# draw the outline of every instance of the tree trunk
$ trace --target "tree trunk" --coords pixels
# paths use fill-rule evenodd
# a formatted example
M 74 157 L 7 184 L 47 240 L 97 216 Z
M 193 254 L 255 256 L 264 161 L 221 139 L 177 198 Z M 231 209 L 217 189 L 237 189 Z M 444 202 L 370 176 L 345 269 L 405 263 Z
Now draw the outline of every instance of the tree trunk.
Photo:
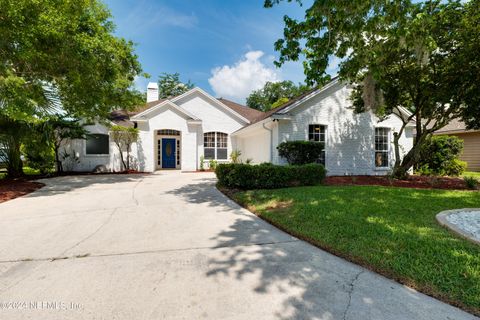
M 127 167 L 126 170 L 129 171 L 130 169 L 130 148 L 127 148 L 127 161 L 126 159 L 127 163 Z
M 121 161 L 124 168 L 126 171 L 127 166 L 124 159 L 123 154 L 123 152 L 121 147 L 118 143 L 117 146 L 119 150 Z
M 59 147 L 55 146 L 54 149 L 55 157 L 56 169 L 57 173 L 63 173 L 63 165 L 60 159 L 59 158 Z
M 419 136 L 416 137 L 414 144 L 411 150 L 405 155 L 401 161 L 400 160 L 399 144 L 398 143 L 399 138 L 394 138 L 395 150 L 395 154 L 396 158 L 395 163 L 392 174 L 394 178 L 401 179 L 406 179 L 408 175 L 408 170 L 414 166 L 418 161 L 420 157 L 421 150 L 429 134 L 424 132 Z

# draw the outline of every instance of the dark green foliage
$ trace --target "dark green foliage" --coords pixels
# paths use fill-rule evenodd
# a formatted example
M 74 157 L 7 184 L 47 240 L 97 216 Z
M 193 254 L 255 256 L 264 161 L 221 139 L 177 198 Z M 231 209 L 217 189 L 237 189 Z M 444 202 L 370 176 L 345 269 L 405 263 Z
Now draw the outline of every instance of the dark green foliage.
M 303 141 L 300 140 L 296 141 L 289 141 L 280 143 L 277 147 L 280 156 L 286 159 L 289 164 L 294 165 L 301 165 L 306 164 L 313 163 L 317 162 L 321 154 L 324 147 L 323 143 L 317 142 L 307 141 Z
M 180 82 L 180 74 L 178 73 L 168 74 L 170 73 L 162 73 L 159 77 L 158 83 L 159 89 L 159 98 L 162 99 L 174 97 L 182 94 L 188 91 L 194 87 L 194 85 L 189 79 L 187 83 Z
M 299 166 L 285 166 L 273 165 L 269 163 L 265 163 L 257 165 L 239 164 L 219 164 L 215 171 L 220 185 L 228 188 L 247 189 L 268 189 L 281 188 L 290 186 L 307 185 L 317 185 L 322 183 L 325 177 L 326 172 L 323 166 L 318 164 L 310 164 Z
M 246 102 L 247 106 L 264 112 L 281 105 L 311 89 L 311 87 L 300 83 L 296 85 L 291 81 L 283 81 L 279 82 L 267 82 L 262 89 L 253 91 L 247 98 Z
M 26 140 L 23 146 L 24 153 L 27 163 L 27 165 L 31 168 L 39 170 L 41 174 L 45 174 L 53 170 L 55 166 L 55 153 L 53 148 L 51 144 L 47 144 L 32 137 L 31 140 Z
M 459 138 L 455 136 L 434 136 L 427 140 L 421 151 L 421 158 L 418 163 L 419 167 L 418 172 L 425 175 L 454 176 L 459 176 L 466 170 L 466 163 L 458 159 L 463 149 L 463 141 Z
M 465 178 L 464 176 L 464 180 L 466 184 L 469 189 L 476 189 L 479 183 L 479 181 L 474 177 L 470 176 L 466 176 Z
M 128 109 L 142 102 L 142 94 L 133 88 L 134 78 L 143 74 L 132 42 L 116 36 L 111 14 L 102 1 L 94 0 L 44 0 L 40 1 L 22 0 L 0 0 L 0 122 L 8 121 L 8 128 L 0 124 L 0 143 L 8 146 L 9 160 L 7 164 L 9 176 L 18 176 L 23 174 L 19 150 L 21 143 L 25 137 L 25 128 L 35 125 L 46 117 L 61 110 L 70 117 L 89 118 L 106 118 L 112 109 L 120 107 Z
M 10 177 L 18 177 L 23 175 L 23 163 L 21 159 L 21 144 L 28 135 L 31 130 L 31 124 L 25 121 L 16 121 L 8 117 L 4 116 L 0 112 L 0 147 L 2 151 L 0 155 L 0 161 L 6 165 L 7 169 L 7 175 Z

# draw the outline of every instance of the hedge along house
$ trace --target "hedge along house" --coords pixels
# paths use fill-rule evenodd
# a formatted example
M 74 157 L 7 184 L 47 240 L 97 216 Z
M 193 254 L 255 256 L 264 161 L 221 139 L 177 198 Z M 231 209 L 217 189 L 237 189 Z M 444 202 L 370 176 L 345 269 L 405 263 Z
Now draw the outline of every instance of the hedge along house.
M 393 142 L 393 132 L 398 131 L 401 125 L 400 115 L 392 115 L 382 121 L 371 112 L 354 113 L 350 99 L 351 87 L 336 79 L 322 88 L 313 90 L 277 108 L 265 113 L 246 107 L 222 98 L 217 99 L 200 89 L 195 88 L 179 96 L 168 99 L 158 99 L 158 88 L 155 83 L 149 84 L 147 91 L 147 103 L 134 112 L 116 111 L 112 113 L 111 122 L 126 126 L 136 126 L 140 132 L 140 141 L 132 148 L 133 162 L 137 170 L 151 172 L 158 170 L 175 169 L 186 171 L 199 170 L 200 160 L 205 158 L 206 168 L 210 159 L 220 162 L 228 162 L 231 151 L 235 149 L 241 151 L 241 160 L 251 159 L 252 163 L 271 162 L 277 164 L 284 164 L 285 160 L 279 157 L 276 147 L 283 141 L 300 140 L 320 141 L 325 144 L 324 152 L 319 162 L 324 164 L 329 175 L 384 175 L 390 171 L 394 162 Z M 108 127 L 100 124 L 86 127 L 94 134 L 85 141 L 81 140 L 72 142 L 72 148 L 77 150 L 79 160 L 73 170 L 86 171 L 92 170 L 98 165 L 104 165 L 110 170 L 121 170 L 118 151 L 112 141 L 109 141 Z M 401 150 L 405 153 L 413 146 L 413 125 L 403 133 L 400 140 Z
M 266 113 L 253 124 L 248 125 L 233 133 L 238 149 L 242 151 L 242 159 L 252 158 L 254 163 L 269 162 L 276 164 L 284 164 L 285 160 L 279 157 L 276 147 L 283 141 L 303 140 L 318 141 L 324 143 L 324 152 L 319 162 L 325 165 L 328 175 L 384 175 L 390 172 L 394 163 L 393 132 L 398 132 L 402 124 L 401 115 L 392 115 L 381 121 L 373 112 L 355 113 L 350 98 L 352 90 L 351 86 L 338 80 L 338 78 L 321 88 L 313 90 L 281 106 Z M 402 157 L 413 145 L 413 132 L 414 128 L 413 124 L 405 129 L 399 141 Z M 409 115 L 408 111 L 401 109 L 404 116 Z

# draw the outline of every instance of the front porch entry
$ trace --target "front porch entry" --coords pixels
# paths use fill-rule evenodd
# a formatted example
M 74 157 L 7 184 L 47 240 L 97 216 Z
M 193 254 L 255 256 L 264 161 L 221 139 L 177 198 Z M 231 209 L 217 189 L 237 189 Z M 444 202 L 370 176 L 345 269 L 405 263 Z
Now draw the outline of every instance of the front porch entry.
M 156 152 L 157 156 L 156 169 L 181 169 L 181 132 L 177 130 L 169 129 L 162 129 L 160 130 L 156 130 Z

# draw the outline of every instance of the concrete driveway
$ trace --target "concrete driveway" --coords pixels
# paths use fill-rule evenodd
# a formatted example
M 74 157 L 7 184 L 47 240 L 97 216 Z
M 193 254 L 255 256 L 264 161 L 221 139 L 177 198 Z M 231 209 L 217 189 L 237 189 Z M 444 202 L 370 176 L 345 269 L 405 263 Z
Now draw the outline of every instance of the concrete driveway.
M 46 180 L 47 186 L 28 196 L 0 204 L 0 319 L 249 319 L 477 319 L 471 315 L 377 275 L 298 240 L 276 229 L 230 201 L 214 188 L 215 179 L 212 174 L 167 172 L 153 175 L 124 175 L 64 177 Z

